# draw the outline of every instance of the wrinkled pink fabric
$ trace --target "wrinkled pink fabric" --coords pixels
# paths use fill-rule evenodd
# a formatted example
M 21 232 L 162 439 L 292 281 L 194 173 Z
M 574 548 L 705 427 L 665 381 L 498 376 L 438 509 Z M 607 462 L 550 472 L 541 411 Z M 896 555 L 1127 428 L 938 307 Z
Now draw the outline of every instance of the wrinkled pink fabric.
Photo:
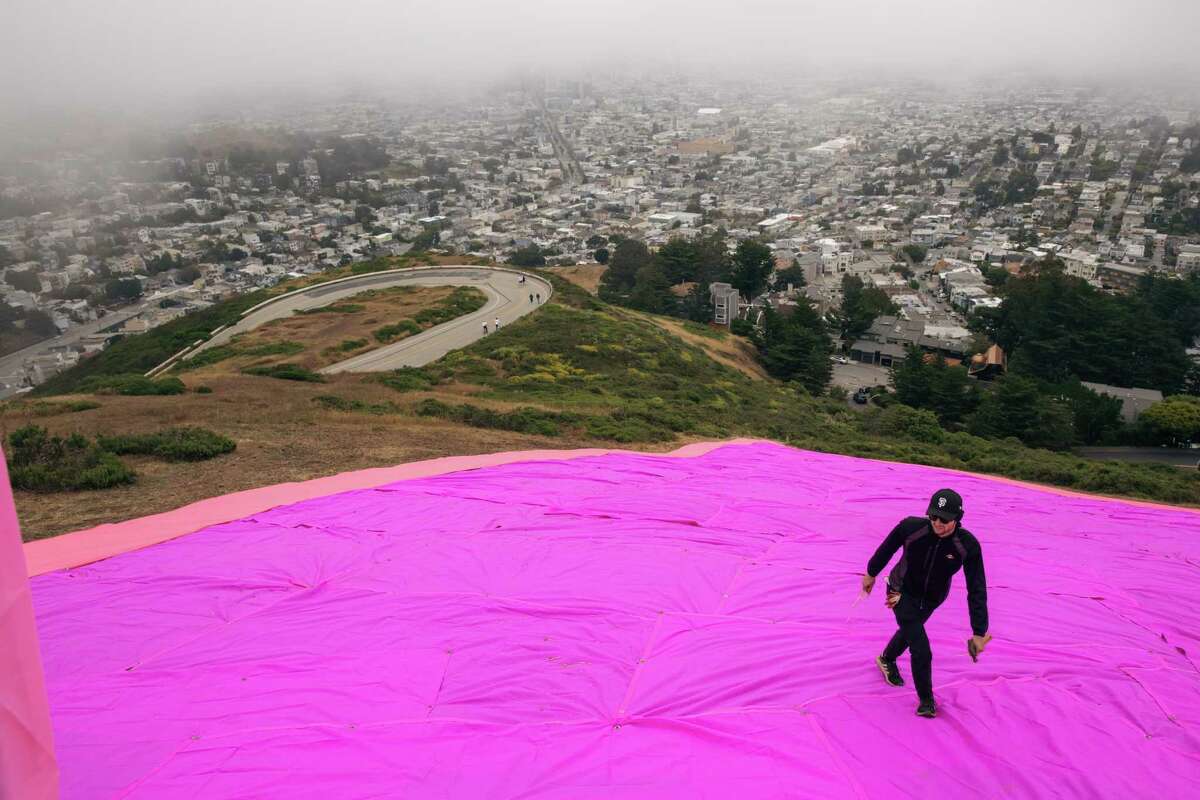
M 32 579 L 65 798 L 804 798 L 924 796 L 949 790 L 985 797 L 1191 797 L 1200 771 L 1200 514 L 1063 495 L 945 471 L 753 444 L 724 447 L 692 459 L 626 455 L 512 464 L 358 490 L 279 507 L 84 567 Z M 872 662 L 895 627 L 879 593 L 854 606 L 866 559 L 900 517 L 922 513 L 929 494 L 947 485 L 964 495 L 968 526 L 984 545 L 994 641 L 975 665 L 966 654 L 968 619 L 962 577 L 929 625 L 940 714 L 932 721 L 915 717 L 915 693 L 886 685 Z
M 51 726 L 25 560 L 4 454 L 0 450 L 0 800 L 51 800 L 57 796 L 57 776 Z

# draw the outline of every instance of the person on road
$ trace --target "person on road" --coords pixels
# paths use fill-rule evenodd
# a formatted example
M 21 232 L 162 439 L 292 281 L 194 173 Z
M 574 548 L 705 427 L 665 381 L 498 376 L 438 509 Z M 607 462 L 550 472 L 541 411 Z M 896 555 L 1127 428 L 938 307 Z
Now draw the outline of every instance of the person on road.
M 494 330 L 497 331 L 500 329 L 501 325 L 500 321 L 498 317 L 496 317 L 494 321 Z
M 482 323 L 483 334 L 486 336 L 489 332 L 488 328 L 488 324 L 485 319 Z
M 534 300 L 534 295 L 535 294 L 531 293 L 529 295 L 529 302 L 532 304 Z
M 540 293 L 535 293 L 536 301 L 539 305 L 541 302 Z
M 968 641 L 968 652 L 974 659 L 989 641 L 986 583 L 981 547 L 975 536 L 961 526 L 963 511 L 961 495 L 949 489 L 941 489 L 932 496 L 925 517 L 906 517 L 890 533 L 870 559 L 861 584 L 863 593 L 870 594 L 877 576 L 900 548 L 904 552 L 887 577 L 887 605 L 895 614 L 899 628 L 875 662 L 886 681 L 895 687 L 905 684 L 895 661 L 905 650 L 909 649 L 912 673 L 919 702 L 916 713 L 930 719 L 937 713 L 932 687 L 932 655 L 924 624 L 947 596 L 953 576 L 961 568 L 965 574 L 972 639 Z

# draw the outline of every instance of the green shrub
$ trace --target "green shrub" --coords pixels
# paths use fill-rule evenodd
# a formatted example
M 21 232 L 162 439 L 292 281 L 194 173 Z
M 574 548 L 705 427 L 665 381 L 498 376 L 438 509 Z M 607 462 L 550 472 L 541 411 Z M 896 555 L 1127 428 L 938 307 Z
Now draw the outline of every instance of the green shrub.
M 735 335 L 749 338 L 754 334 L 755 328 L 753 324 L 747 320 L 741 319 L 733 319 L 730 325 L 730 331 Z
M 435 378 L 421 368 L 405 367 L 377 379 L 380 383 L 394 390 L 401 392 L 424 390 L 430 388 L 435 382 Z
M 897 403 L 864 417 L 863 424 L 870 432 L 889 437 L 900 437 L 917 441 L 936 443 L 942 441 L 944 433 L 935 414 L 927 409 L 916 409 Z
M 190 371 L 214 364 L 235 356 L 240 353 L 234 345 L 217 345 L 203 350 L 189 357 L 176 362 L 171 369 L 177 372 Z
M 190 371 L 214 364 L 238 356 L 254 356 L 293 355 L 303 351 L 305 347 L 297 342 L 285 341 L 269 342 L 245 347 L 235 339 L 232 343 L 208 348 L 187 359 L 180 361 L 172 368 L 176 371 Z
M 622 443 L 668 441 L 675 438 L 671 431 L 657 426 L 640 417 L 618 413 L 607 416 L 593 416 L 586 418 L 586 431 L 592 437 L 610 440 Z
M 37 426 L 26 426 L 15 431 L 10 435 L 6 455 L 12 488 L 38 492 L 43 492 L 100 489 L 131 483 L 136 479 L 136 474 L 111 453 L 105 451 L 79 434 L 64 438 L 49 435 L 45 429 Z
M 243 373 L 251 375 L 287 380 L 322 383 L 326 381 L 325 377 L 297 364 L 285 363 L 257 366 L 244 369 Z
M 200 385 L 195 388 L 195 393 L 202 394 L 210 394 L 214 391 L 210 386 L 204 385 Z
M 334 303 L 329 305 L 308 309 L 295 311 L 296 314 L 307 315 L 329 313 L 351 314 L 363 311 L 367 306 L 355 303 Z
M 415 314 L 413 319 L 405 319 L 391 325 L 376 330 L 373 334 L 377 341 L 385 343 L 419 333 L 423 330 L 457 318 L 483 307 L 486 303 L 486 295 L 472 287 L 457 287 L 451 295 L 428 308 L 423 309 Z
M 30 404 L 29 409 L 35 417 L 42 417 L 68 413 L 74 413 L 99 408 L 101 404 L 91 401 L 79 401 L 62 402 L 58 403 L 41 401 Z
M 238 346 L 236 354 L 252 356 L 294 355 L 304 351 L 304 346 L 298 342 L 290 341 L 274 341 L 246 347 Z
M 434 399 L 428 399 L 417 405 L 417 415 L 444 418 L 475 427 L 505 430 L 549 436 L 560 436 L 560 423 L 568 419 L 575 420 L 574 415 L 560 414 L 526 407 L 507 412 L 499 412 L 467 404 L 453 406 Z
M 421 332 L 422 328 L 417 322 L 409 319 L 405 319 L 394 324 L 382 327 L 374 331 L 373 335 L 376 340 L 381 343 L 387 343 L 413 335 Z
M 609 415 L 603 416 L 547 411 L 530 407 L 523 407 L 507 412 L 500 412 L 467 404 L 451 405 L 435 399 L 428 399 L 417 405 L 417 415 L 444 418 L 474 427 L 498 429 L 549 436 L 560 436 L 565 428 L 582 428 L 592 437 L 627 443 L 669 441 L 675 438 L 671 426 L 683 424 L 667 415 L 656 417 L 652 412 L 619 409 Z
M 683 327 L 689 332 L 712 339 L 719 340 L 726 338 L 726 333 L 723 329 L 716 328 L 689 320 L 683 321 Z
M 154 379 L 135 374 L 117 375 L 94 376 L 82 382 L 79 391 L 97 394 L 111 394 L 129 396 L 175 395 L 185 393 L 186 387 L 179 378 L 171 377 Z
M 364 347 L 368 344 L 368 340 L 364 339 L 347 339 L 349 340 L 344 340 L 336 346 L 335 350 L 342 352 L 349 352 Z
M 98 437 L 97 443 L 102 449 L 120 455 L 134 454 L 155 456 L 170 461 L 192 461 L 205 460 L 234 451 L 237 445 L 232 439 L 203 428 L 184 427 L 167 429 L 156 433 Z
M 321 395 L 313 398 L 313 402 L 326 409 L 346 412 L 365 413 L 376 415 L 399 413 L 401 409 L 393 403 L 389 402 L 378 404 L 370 404 L 333 395 Z

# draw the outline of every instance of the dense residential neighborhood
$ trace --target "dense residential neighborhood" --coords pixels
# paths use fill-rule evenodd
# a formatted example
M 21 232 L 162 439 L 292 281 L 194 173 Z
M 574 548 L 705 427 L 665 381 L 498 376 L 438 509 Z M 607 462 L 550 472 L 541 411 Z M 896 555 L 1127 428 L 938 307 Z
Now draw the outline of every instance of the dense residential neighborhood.
M 486 104 L 447 108 L 346 104 L 250 122 L 211 122 L 131 144 L 129 154 L 63 153 L 10 165 L 0 177 L 0 392 L 7 394 L 39 382 L 112 342 L 230 296 L 331 267 L 414 249 L 475 256 L 528 267 L 613 262 L 612 274 L 619 275 L 622 242 L 638 241 L 652 254 L 673 243 L 715 242 L 732 257 L 746 241 L 769 250 L 768 274 L 740 285 L 686 272 L 660 280 L 652 269 L 610 288 L 611 299 L 656 311 L 689 295 L 700 298 L 687 315 L 729 326 L 740 320 L 762 327 L 764 310 L 788 313 L 804 298 L 825 319 L 842 312 L 847 284 L 886 295 L 889 313 L 868 315 L 865 326 L 845 326 L 835 347 L 859 362 L 888 367 L 912 345 L 956 362 L 987 350 L 969 319 L 1000 304 L 996 286 L 1052 263 L 1106 293 L 1132 293 L 1143 276 L 1182 278 L 1200 271 L 1200 126 L 1194 114 L 1146 97 L 1135 101 L 1073 89 L 1031 91 L 1020 97 L 993 89 L 949 94 L 882 88 L 837 93 L 821 87 L 738 87 L 665 80 L 602 86 L 577 82 L 490 95 Z

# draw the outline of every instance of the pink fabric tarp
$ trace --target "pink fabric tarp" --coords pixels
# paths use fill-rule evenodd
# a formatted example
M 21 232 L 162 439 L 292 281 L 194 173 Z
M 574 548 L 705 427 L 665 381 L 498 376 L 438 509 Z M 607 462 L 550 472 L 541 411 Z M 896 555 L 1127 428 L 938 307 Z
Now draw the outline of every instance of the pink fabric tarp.
M 800 451 L 761 443 L 727 446 L 688 460 L 626 454 L 511 464 L 361 489 L 270 509 L 150 547 L 32 579 L 65 798 L 672 797 L 895 797 L 958 789 L 980 796 L 1190 796 L 1200 769 L 1200 514 L 1059 494 L 946 471 Z M 984 543 L 994 642 L 976 665 L 965 653 L 968 622 L 961 579 L 929 626 L 941 715 L 933 722 L 914 717 L 915 694 L 885 685 L 872 662 L 895 626 L 877 596 L 853 607 L 865 560 L 899 517 L 922 512 L 929 493 L 948 484 L 964 494 L 968 525 Z
M 57 797 L 57 774 L 49 713 L 24 555 L 4 454 L 0 451 L 0 800 L 50 800 Z
M 629 451 L 589 448 L 570 450 L 511 451 L 463 456 L 454 456 L 400 464 L 395 466 L 358 470 L 306 481 L 271 485 L 209 498 L 159 514 L 112 523 L 25 543 L 25 555 L 30 576 L 82 565 L 172 539 L 208 526 L 234 520 L 282 505 L 357 489 L 369 488 L 397 481 L 518 462 L 545 459 L 562 460 Z M 701 442 L 687 445 L 664 455 L 668 457 L 692 457 L 728 443 L 751 443 L 753 439 L 733 439 L 726 442 Z

